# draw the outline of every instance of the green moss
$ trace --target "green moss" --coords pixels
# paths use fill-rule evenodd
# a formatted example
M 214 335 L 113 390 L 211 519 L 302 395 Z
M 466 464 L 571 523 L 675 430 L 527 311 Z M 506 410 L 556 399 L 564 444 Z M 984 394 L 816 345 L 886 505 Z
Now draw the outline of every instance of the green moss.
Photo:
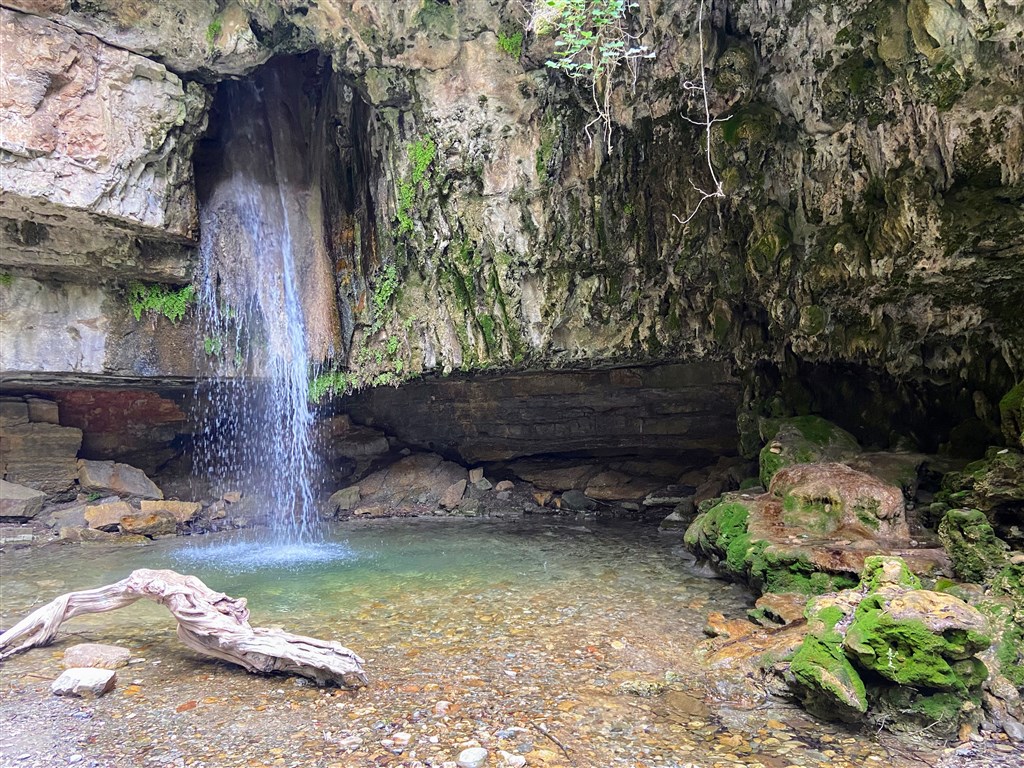
M 922 588 L 922 582 L 910 569 L 902 558 L 882 555 L 875 555 L 865 558 L 859 581 L 860 588 L 870 594 L 877 592 L 884 586 L 896 586 L 901 588 L 914 590 Z
M 478 323 L 480 327 L 488 353 L 492 355 L 499 351 L 495 331 L 495 322 L 493 317 L 488 314 L 481 314 L 478 318 Z
M 310 383 L 308 392 L 309 398 L 313 403 L 319 403 L 326 395 L 343 394 L 355 388 L 357 384 L 357 380 L 355 376 L 346 372 L 335 371 L 318 374 Z
M 13 276 L 9 273 L 0 273 L 0 286 L 7 287 L 13 284 Z
M 827 719 L 853 720 L 867 711 L 868 705 L 864 681 L 847 658 L 838 642 L 824 640 L 812 634 L 806 637 L 790 662 L 790 671 L 797 684 L 804 706 L 814 714 Z
M 510 34 L 503 31 L 499 31 L 498 36 L 498 48 L 503 51 L 513 58 L 517 60 L 521 57 L 524 38 L 523 33 L 520 29 Z
M 1007 445 L 1019 445 L 1024 449 L 1024 381 L 1016 385 L 1000 400 L 999 405 L 1000 420 L 1002 432 Z
M 1002 569 L 1005 563 L 1005 545 L 996 537 L 992 527 L 984 513 L 975 509 L 955 509 L 946 513 L 938 527 L 938 534 L 941 542 L 952 562 L 954 571 L 958 577 L 966 581 L 984 582 Z
M 128 289 L 128 300 L 132 314 L 137 321 L 141 319 L 143 312 L 148 312 L 163 316 L 175 324 L 179 323 L 194 300 L 195 294 L 195 286 L 189 285 L 176 289 L 165 285 L 134 283 Z
M 894 620 L 885 609 L 885 599 L 880 595 L 869 595 L 859 603 L 843 644 L 860 666 L 898 684 L 963 693 L 978 686 L 988 675 L 982 662 L 970 655 L 990 646 L 990 637 L 973 630 L 950 629 L 941 634 L 934 633 L 920 621 L 912 619 Z
M 389 311 L 391 302 L 398 289 L 398 275 L 396 266 L 392 264 L 387 264 L 377 277 L 372 296 L 372 302 L 375 312 L 375 323 L 380 321 Z

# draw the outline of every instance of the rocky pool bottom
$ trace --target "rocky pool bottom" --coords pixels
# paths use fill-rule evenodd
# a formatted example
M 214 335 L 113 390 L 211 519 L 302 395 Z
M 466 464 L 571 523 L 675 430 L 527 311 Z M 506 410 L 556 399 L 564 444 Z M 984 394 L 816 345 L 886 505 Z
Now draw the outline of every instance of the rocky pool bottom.
M 903 736 L 820 722 L 784 700 L 752 696 L 723 670 L 709 670 L 705 627 L 711 611 L 739 619 L 753 604 L 746 589 L 696 571 L 675 536 L 659 535 L 653 527 L 551 518 L 510 520 L 422 519 L 352 521 L 335 526 L 325 557 L 296 564 L 265 562 L 251 571 L 239 554 L 261 553 L 258 530 L 239 540 L 226 535 L 158 540 L 148 546 L 56 545 L 2 553 L 2 623 L 4 627 L 63 592 L 114 582 L 138 566 L 195 573 L 214 589 L 248 598 L 254 626 L 271 626 L 342 642 L 363 655 L 372 684 L 363 690 L 319 689 L 298 678 L 261 677 L 200 657 L 179 644 L 170 615 L 152 603 L 69 621 L 55 645 L 11 657 L 0 670 L 0 766 L 393 766 L 453 766 L 460 751 L 476 744 L 488 749 L 487 765 L 661 768 L 689 766 L 1018 766 L 1023 753 L 1002 734 L 982 733 L 962 743 L 933 741 L 927 732 Z M 61 672 L 64 648 L 79 642 L 114 643 L 129 649 L 133 662 L 118 671 L 117 688 L 98 700 L 77 700 L 51 696 L 49 685 Z

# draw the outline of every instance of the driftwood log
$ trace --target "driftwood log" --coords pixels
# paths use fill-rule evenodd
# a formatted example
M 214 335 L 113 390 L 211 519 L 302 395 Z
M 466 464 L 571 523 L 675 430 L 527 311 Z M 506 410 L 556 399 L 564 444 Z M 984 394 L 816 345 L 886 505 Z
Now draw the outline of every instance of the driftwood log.
M 178 622 L 177 633 L 180 640 L 192 650 L 241 666 L 250 672 L 266 674 L 278 672 L 311 678 L 320 686 L 332 684 L 352 688 L 366 685 L 368 680 L 361 666 L 363 660 L 357 654 L 337 643 L 292 634 L 276 629 L 252 628 L 248 622 L 249 613 L 246 598 L 233 598 L 210 589 L 198 578 L 168 570 L 137 569 L 120 582 L 94 589 L 67 593 L 35 611 L 0 636 L 0 660 L 22 651 L 52 643 L 62 622 L 79 615 L 117 610 L 141 599 L 150 599 L 166 607 Z

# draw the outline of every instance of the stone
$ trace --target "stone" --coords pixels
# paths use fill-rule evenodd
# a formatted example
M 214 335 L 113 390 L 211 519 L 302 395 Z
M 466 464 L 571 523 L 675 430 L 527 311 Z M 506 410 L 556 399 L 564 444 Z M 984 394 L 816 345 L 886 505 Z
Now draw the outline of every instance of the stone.
M 486 749 L 479 747 L 471 747 L 460 752 L 457 758 L 457 762 L 458 768 L 482 768 L 488 757 L 488 753 Z
M 124 517 L 136 515 L 137 511 L 129 503 L 120 501 L 87 506 L 84 513 L 85 521 L 91 529 L 108 530 L 119 527 Z
M 63 663 L 66 668 L 90 668 L 117 669 L 127 666 L 132 654 L 128 649 L 118 646 L 93 643 L 81 643 L 69 647 L 64 651 Z
M 586 487 L 587 481 L 601 470 L 597 465 L 584 465 L 557 467 L 552 467 L 550 463 L 540 462 L 515 462 L 509 468 L 520 478 L 535 485 L 539 489 L 556 492 L 561 492 L 572 489 L 581 490 Z
M 391 515 L 425 514 L 437 509 L 441 497 L 448 488 L 467 477 L 466 469 L 457 464 L 446 461 L 434 453 L 413 453 L 363 478 L 359 483 L 361 499 L 353 511 L 357 513 L 365 506 L 384 507 Z
M 97 698 L 113 690 L 117 678 L 114 670 L 97 668 L 71 668 L 65 670 L 51 685 L 51 691 L 54 695 L 90 698 Z
M 60 541 L 72 543 L 91 543 L 112 544 L 124 546 L 138 546 L 151 544 L 152 540 L 144 536 L 133 534 L 121 534 L 90 528 L 76 528 L 62 527 L 59 532 Z
M 29 423 L 29 416 L 27 404 L 23 398 L 0 397 L 0 427 L 5 428 L 27 424 Z
M 950 557 L 956 576 L 962 580 L 984 583 L 1006 566 L 1008 546 L 995 536 L 992 526 L 983 512 L 975 509 L 955 509 L 946 513 L 938 527 L 939 538 Z
M 473 481 L 473 486 L 477 491 L 486 492 L 492 489 L 493 487 L 490 481 L 486 478 L 482 478 L 474 482 Z
M 1002 725 L 1004 732 L 1010 741 L 1017 743 L 1024 742 L 1024 724 L 1021 723 L 1011 718 L 1007 718 Z
M 691 502 L 696 489 L 695 485 L 684 485 L 680 484 L 660 488 L 646 497 L 642 502 L 644 507 L 663 506 L 676 506 L 688 498 Z
M 123 516 L 120 523 L 122 530 L 127 533 L 153 537 L 154 536 L 174 534 L 177 530 L 177 519 L 173 513 L 162 509 L 157 511 L 135 513 Z
M 768 492 L 782 500 L 782 519 L 787 526 L 819 534 L 830 534 L 842 529 L 858 530 L 865 529 L 868 535 L 884 539 L 909 540 L 909 528 L 905 514 L 905 501 L 900 489 L 865 473 L 855 471 L 841 463 L 819 463 L 815 464 L 802 464 L 781 468 L 773 475 Z
M 18 546 L 27 546 L 37 538 L 30 527 L 26 525 L 14 525 L 0 524 L 0 544 L 12 544 Z
M 64 427 L 46 423 L 25 423 L 4 428 L 0 434 L 0 467 L 5 480 L 46 492 L 49 496 L 59 498 L 69 497 L 77 475 L 77 456 L 82 444 L 82 430 L 71 427 Z M 5 343 L 0 346 L 0 353 L 9 346 L 5 332 Z
M 510 492 L 514 490 L 514 483 L 508 480 L 503 480 L 494 485 L 494 489 L 498 492 Z
M 0 521 L 19 520 L 25 520 L 33 518 L 40 512 L 47 498 L 44 492 L 4 480 L 0 480 Z
M 660 521 L 659 528 L 659 532 L 676 532 L 684 530 L 692 521 L 692 515 L 685 515 L 677 511 L 674 511 Z
M 469 470 L 469 483 L 475 484 L 479 482 L 484 479 L 484 469 L 481 467 L 477 467 Z
M 807 603 L 807 596 L 799 593 L 766 593 L 756 600 L 754 609 L 748 613 L 752 620 L 764 626 L 787 626 L 803 620 Z
M 760 425 L 761 437 L 767 442 L 759 455 L 761 485 L 767 488 L 773 476 L 780 468 L 796 464 L 843 461 L 860 453 L 860 446 L 852 435 L 824 419 L 817 416 L 801 416 L 788 418 L 763 420 Z
M 172 516 L 177 525 L 183 525 L 191 522 L 200 511 L 203 506 L 198 502 L 166 500 L 143 500 L 139 503 L 142 514 L 168 514 Z
M 79 484 L 83 491 L 146 499 L 163 499 L 163 492 L 139 469 L 126 464 L 109 461 L 100 461 L 78 460 L 78 476 Z
M 359 503 L 361 498 L 359 486 L 351 486 L 335 492 L 328 500 L 328 513 L 335 516 L 338 512 L 349 511 L 355 508 Z
M 649 495 L 652 491 L 661 486 L 662 482 L 654 478 L 640 477 L 612 470 L 606 470 L 590 478 L 585 487 L 584 491 L 585 495 L 592 499 L 604 501 L 640 501 Z
M 438 502 L 439 506 L 445 509 L 450 510 L 456 508 L 462 499 L 467 486 L 467 480 L 463 478 L 450 485 L 441 496 Z
M 562 506 L 570 510 L 577 511 L 586 511 L 596 509 L 597 505 L 595 501 L 587 497 L 583 492 L 576 490 L 567 490 L 561 496 L 561 502 Z
M 476 516 L 482 514 L 483 510 L 483 505 L 478 499 L 466 498 L 461 501 L 457 508 L 460 514 L 468 516 Z
M 67 508 L 55 510 L 47 515 L 46 524 L 52 528 L 74 527 L 81 528 L 87 527 L 87 522 L 85 518 L 85 511 L 88 505 L 82 504 L 77 504 Z
M 27 396 L 25 399 L 28 409 L 29 421 L 39 423 L 47 423 L 55 425 L 60 425 L 59 407 L 55 401 L 33 396 Z
M 229 504 L 235 504 L 240 502 L 242 498 L 242 493 L 239 491 L 228 491 L 221 495 L 221 500 Z
M 548 490 L 542 490 L 531 493 L 532 497 L 537 505 L 540 507 L 545 507 L 549 505 L 553 497 L 553 493 Z

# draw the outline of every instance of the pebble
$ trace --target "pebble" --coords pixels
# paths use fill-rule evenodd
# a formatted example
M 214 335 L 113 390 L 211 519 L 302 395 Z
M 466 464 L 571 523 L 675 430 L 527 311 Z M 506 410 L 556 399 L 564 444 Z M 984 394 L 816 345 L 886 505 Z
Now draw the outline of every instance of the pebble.
M 486 760 L 488 755 L 487 750 L 479 747 L 473 747 L 463 750 L 459 755 L 456 762 L 458 768 L 481 768 Z

